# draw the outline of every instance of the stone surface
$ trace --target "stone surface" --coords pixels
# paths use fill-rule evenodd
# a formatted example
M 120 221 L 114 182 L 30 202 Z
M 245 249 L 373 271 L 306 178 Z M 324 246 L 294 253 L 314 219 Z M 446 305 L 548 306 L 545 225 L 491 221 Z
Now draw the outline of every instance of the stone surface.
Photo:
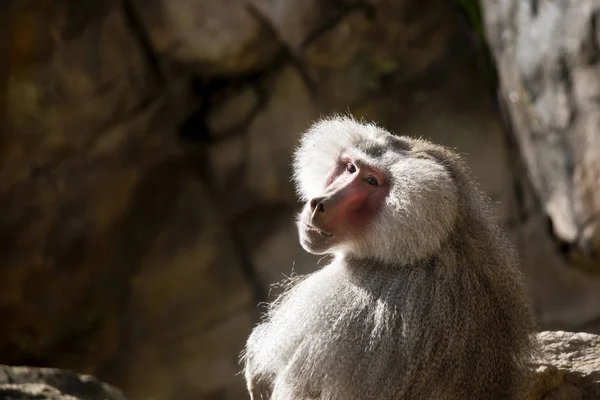
M 94 145 L 112 125 L 131 118 L 141 106 L 158 95 L 156 78 L 126 20 L 118 0 L 108 0 L 90 3 L 60 1 L 14 2 L 10 27 L 11 61 L 6 93 L 9 119 L 9 126 L 2 138 L 0 149 L 0 193 L 4 193 L 16 184 L 25 182 L 49 171 L 65 159 Z
M 291 156 L 293 148 L 301 134 L 318 115 L 318 110 L 298 70 L 292 67 L 287 67 L 279 71 L 274 72 L 272 77 L 262 82 L 263 90 L 267 92 L 267 100 L 243 131 L 232 138 L 219 141 L 210 149 L 210 158 L 219 188 L 224 194 L 223 199 L 230 214 L 239 215 L 265 203 L 295 204 L 295 198 L 290 178 L 291 174 Z M 235 94 L 233 98 L 238 98 L 242 94 Z
M 501 83 L 501 93 L 519 145 L 527 166 L 527 171 L 545 212 L 552 222 L 552 232 L 571 264 L 600 274 L 600 133 L 597 128 L 600 121 L 598 98 L 600 94 L 600 78 L 598 71 L 600 61 L 599 32 L 597 23 L 600 2 L 588 0 L 574 2 L 556 1 L 532 2 L 512 0 L 483 1 L 488 40 L 496 60 Z
M 265 297 L 272 302 L 282 290 L 279 283 L 294 275 L 309 273 L 326 264 L 319 261 L 325 257 L 312 255 L 306 252 L 299 243 L 297 229 L 294 223 L 296 210 L 288 206 L 270 204 L 240 217 L 237 221 L 243 241 L 251 251 L 249 255 L 256 267 L 257 278 L 262 282 L 265 288 Z
M 252 324 L 254 298 L 240 265 L 239 252 L 234 246 L 219 209 L 189 166 L 185 162 L 174 160 L 155 166 L 138 186 L 131 202 L 130 212 L 123 222 L 127 229 L 122 231 L 120 240 L 135 249 L 130 255 L 129 261 L 138 268 L 131 282 L 129 305 L 125 319 L 126 332 L 120 358 L 124 372 L 123 390 L 134 398 L 156 398 L 161 399 L 184 398 L 193 393 L 206 396 L 223 388 L 244 385 L 235 377 L 238 371 L 237 356 L 242 349 Z M 139 224 L 145 224 L 145 233 L 138 232 Z
M 262 108 L 257 91 L 249 87 L 245 87 L 230 98 L 227 98 L 223 103 L 213 107 L 213 109 L 207 118 L 208 120 L 207 124 L 210 131 L 215 137 L 232 136 L 245 128 L 248 122 L 252 120 L 255 114 Z
M 76 374 L 70 371 L 46 368 L 16 367 L 0 365 L 0 398 L 7 400 L 95 400 L 127 400 L 119 390 L 98 380 L 91 376 Z
M 541 356 L 535 367 L 536 373 L 536 398 L 547 400 L 591 400 L 600 398 L 600 336 L 583 333 L 575 333 L 560 331 L 546 331 L 538 334 L 538 339 L 541 346 Z
M 324 31 L 332 27 L 343 17 L 357 9 L 367 9 L 367 3 L 359 0 L 348 0 L 328 1 L 308 0 L 300 2 L 286 1 L 256 0 L 250 0 L 254 8 L 272 27 L 278 39 L 296 53 L 300 53 L 307 44 Z
M 106 130 L 93 146 L 53 166 L 51 170 L 14 187 L 0 196 L 2 248 L 0 262 L 3 278 L 0 282 L 0 313 L 3 323 L 3 337 L 0 346 L 3 361 L 13 363 L 23 359 L 32 362 L 47 360 L 58 366 L 71 366 L 87 373 L 115 357 L 119 341 L 119 314 L 128 290 L 127 282 L 136 267 L 126 258 L 145 249 L 125 247 L 118 239 L 123 229 L 122 219 L 126 214 L 135 188 L 145 171 L 171 152 L 162 140 L 162 123 L 169 114 L 158 103 L 126 122 Z
M 363 101 L 382 89 L 389 91 L 389 86 L 395 83 L 403 83 L 419 81 L 447 50 L 449 41 L 457 31 L 456 18 L 447 16 L 453 14 L 452 3 L 441 0 L 430 0 L 426 2 L 382 0 L 374 2 L 368 7 L 359 7 L 355 9 L 337 23 L 307 44 L 302 57 L 307 73 L 319 93 L 322 102 L 338 110 Z
M 131 0 L 135 12 L 139 14 L 153 50 L 163 64 L 183 65 L 189 71 L 207 74 L 236 74 L 249 72 L 268 65 L 280 46 L 275 37 L 260 18 L 255 15 L 246 0 L 222 0 L 217 2 L 209 0 L 189 1 L 153 0 Z M 173 65 L 167 65 L 167 69 L 171 69 Z
M 307 129 L 311 122 L 318 117 L 319 113 L 300 74 L 295 68 L 288 67 L 275 75 L 269 89 L 269 99 L 263 110 L 258 114 L 248 126 L 247 139 L 247 166 L 245 178 L 246 184 L 255 195 L 264 202 L 276 202 L 280 201 L 293 203 L 295 199 L 290 181 L 291 168 L 290 161 L 293 148 L 297 143 L 302 132 Z
M 61 0 L 16 0 L 0 10 L 0 40 L 10 40 L 9 63 L 0 63 L 1 102 L 6 100 L 6 128 L 0 136 L 0 278 L 0 362 L 68 367 L 119 385 L 133 399 L 239 399 L 247 397 L 237 358 L 257 317 L 258 303 L 274 297 L 281 288 L 271 286 L 293 273 L 307 273 L 319 267 L 319 257 L 309 255 L 299 246 L 293 219 L 298 207 L 290 180 L 290 156 L 301 132 L 319 116 L 349 111 L 400 134 L 427 137 L 461 151 L 496 208 L 498 217 L 519 245 L 543 328 L 600 330 L 600 284 L 567 264 L 546 228 L 547 207 L 541 210 L 536 199 L 548 176 L 526 157 L 522 167 L 511 139 L 503 129 L 469 35 L 452 4 L 444 0 L 410 1 L 377 0 L 287 1 L 245 0 L 209 1 L 107 0 L 91 4 Z M 571 141 L 586 148 L 580 182 L 593 182 L 593 142 L 578 141 L 579 133 Z M 593 114 L 594 84 L 585 93 L 578 82 L 578 99 L 584 104 L 573 119 Z M 62 395 L 51 383 L 27 382 L 29 392 Z M 582 388 L 575 382 L 554 386 L 556 398 L 572 396 Z M 583 200 L 573 200 L 575 216 L 588 215 Z M 576 197 L 587 198 L 594 185 L 582 185 Z M 531 191 L 526 169 L 531 169 L 536 191 Z M 570 119 L 558 109 L 547 118 Z M 560 383 L 561 372 L 547 378 Z

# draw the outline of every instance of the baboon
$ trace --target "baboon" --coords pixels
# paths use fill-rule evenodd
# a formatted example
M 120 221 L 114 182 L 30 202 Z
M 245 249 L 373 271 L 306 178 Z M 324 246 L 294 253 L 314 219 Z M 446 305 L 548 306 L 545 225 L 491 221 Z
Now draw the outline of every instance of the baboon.
M 281 296 L 270 305 L 263 320 L 251 333 L 242 356 L 250 399 L 299 400 L 309 399 L 362 400 L 424 400 L 523 399 L 530 382 L 528 364 L 535 352 L 535 323 L 529 298 L 513 247 L 493 219 L 487 199 L 476 186 L 464 161 L 456 152 L 422 139 L 397 136 L 372 123 L 360 122 L 349 116 L 334 116 L 317 121 L 303 136 L 293 156 L 294 178 L 300 199 L 306 203 L 296 219 L 302 247 L 310 253 L 332 255 L 329 264 L 312 274 L 292 279 Z

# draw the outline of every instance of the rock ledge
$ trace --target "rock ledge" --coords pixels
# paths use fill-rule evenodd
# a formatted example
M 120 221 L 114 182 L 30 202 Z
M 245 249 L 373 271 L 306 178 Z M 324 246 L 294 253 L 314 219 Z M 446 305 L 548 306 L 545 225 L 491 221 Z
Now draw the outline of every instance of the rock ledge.
M 541 347 L 541 359 L 536 365 L 536 394 L 535 398 L 547 400 L 600 400 L 600 336 L 586 333 L 575 333 L 560 331 L 547 331 L 539 333 L 538 337 Z
M 48 368 L 17 367 L 0 365 L 0 399 L 5 400 L 110 400 L 127 400 L 119 390 L 90 376 L 77 374 L 69 371 Z

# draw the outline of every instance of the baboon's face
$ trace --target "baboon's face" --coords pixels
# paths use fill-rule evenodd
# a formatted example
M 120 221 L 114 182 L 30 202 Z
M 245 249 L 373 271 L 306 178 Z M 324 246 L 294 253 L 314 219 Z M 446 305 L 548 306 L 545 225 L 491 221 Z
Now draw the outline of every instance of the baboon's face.
M 360 235 L 364 235 L 368 227 L 380 210 L 389 191 L 389 185 L 383 170 L 368 164 L 355 156 L 345 155 L 338 158 L 333 168 L 328 174 L 323 192 L 307 201 L 297 221 L 301 245 L 307 251 L 314 254 L 324 254 L 332 251 Z
M 393 135 L 382 129 L 347 119 L 340 118 L 322 121 L 312 127 L 304 136 L 294 156 L 294 176 L 299 196 L 305 204 L 297 220 L 301 245 L 310 253 L 348 255 L 358 259 L 375 259 L 391 263 L 410 263 L 432 255 L 448 237 L 452 231 L 459 211 L 460 193 L 455 177 L 460 175 L 460 158 L 444 148 L 423 140 Z

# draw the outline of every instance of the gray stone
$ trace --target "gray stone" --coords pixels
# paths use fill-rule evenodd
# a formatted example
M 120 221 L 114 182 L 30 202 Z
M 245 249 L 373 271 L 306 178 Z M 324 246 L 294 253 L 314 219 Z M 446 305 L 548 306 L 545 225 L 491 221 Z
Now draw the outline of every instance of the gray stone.
M 482 1 L 488 38 L 497 64 L 501 85 L 500 90 L 532 183 L 546 213 L 552 222 L 552 235 L 562 244 L 570 264 L 591 272 L 600 272 L 600 134 L 597 128 L 600 121 L 598 101 L 600 94 L 600 77 L 597 72 L 600 65 L 599 33 L 597 24 L 600 2 L 588 0 L 574 2 L 556 1 L 531 2 L 514 0 Z
M 536 377 L 535 398 L 546 400 L 591 400 L 600 398 L 600 336 L 584 333 L 575 333 L 560 331 L 546 331 L 538 334 L 538 339 L 541 346 L 541 355 L 536 364 Z
M 119 390 L 90 376 L 77 374 L 70 371 L 46 368 L 19 367 L 0 365 L 0 398 L 7 400 L 33 400 L 37 399 L 56 400 L 127 400 Z

